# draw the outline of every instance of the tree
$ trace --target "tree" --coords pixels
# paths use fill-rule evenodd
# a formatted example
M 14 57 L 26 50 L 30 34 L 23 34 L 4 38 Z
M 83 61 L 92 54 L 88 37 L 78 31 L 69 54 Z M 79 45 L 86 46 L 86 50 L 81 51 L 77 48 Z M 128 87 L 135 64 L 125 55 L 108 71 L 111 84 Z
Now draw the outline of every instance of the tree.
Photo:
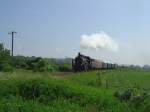
M 10 52 L 8 49 L 4 48 L 3 44 L 1 42 L 0 45 L 0 71 L 7 71 L 5 72 L 10 71 L 12 71 L 11 63 L 11 59 Z
M 27 60 L 28 58 L 27 57 L 18 55 L 19 56 L 14 56 L 13 59 L 13 63 L 15 68 L 21 69 L 25 69 L 29 68 L 27 64 Z
M 46 59 L 38 58 L 36 62 L 32 63 L 33 67 L 34 72 L 35 71 L 39 71 L 42 72 L 43 71 L 47 71 L 48 69 L 48 61 Z

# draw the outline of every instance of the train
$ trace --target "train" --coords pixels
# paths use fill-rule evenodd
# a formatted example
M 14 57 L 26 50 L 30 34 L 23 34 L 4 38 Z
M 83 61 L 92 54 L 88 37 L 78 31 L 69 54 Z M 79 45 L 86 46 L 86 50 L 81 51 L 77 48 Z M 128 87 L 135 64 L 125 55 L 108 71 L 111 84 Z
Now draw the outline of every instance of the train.
M 86 56 L 82 54 L 79 52 L 77 58 L 76 56 L 73 60 L 72 58 L 72 67 L 75 72 L 79 72 L 92 70 L 96 70 L 109 69 L 116 69 L 118 65 L 116 64 L 110 63 L 106 63 L 100 60 L 94 59 L 88 56 Z

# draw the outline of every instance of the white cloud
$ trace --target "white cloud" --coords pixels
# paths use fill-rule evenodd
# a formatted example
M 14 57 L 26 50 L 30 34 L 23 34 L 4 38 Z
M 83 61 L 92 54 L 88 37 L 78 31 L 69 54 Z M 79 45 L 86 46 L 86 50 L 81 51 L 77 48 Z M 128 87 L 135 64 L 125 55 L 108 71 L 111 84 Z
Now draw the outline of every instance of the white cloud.
M 107 34 L 106 33 L 101 31 L 102 32 L 96 33 L 94 33 L 90 35 L 84 34 L 85 35 L 81 35 L 80 46 L 82 49 L 95 49 L 93 50 L 107 49 L 112 51 L 116 51 L 115 52 L 119 50 L 119 47 L 117 42 L 111 37 Z

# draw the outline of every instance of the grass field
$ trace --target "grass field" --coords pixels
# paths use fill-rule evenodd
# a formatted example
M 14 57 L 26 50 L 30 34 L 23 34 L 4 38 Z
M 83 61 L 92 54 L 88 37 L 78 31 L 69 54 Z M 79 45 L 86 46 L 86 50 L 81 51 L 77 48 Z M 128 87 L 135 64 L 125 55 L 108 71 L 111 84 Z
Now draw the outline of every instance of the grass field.
M 0 73 L 0 112 L 150 112 L 150 99 L 149 95 L 150 89 L 150 72 L 148 71 L 128 69 L 122 69 L 120 70 L 110 70 L 96 71 L 77 73 L 73 73 L 57 72 L 53 73 L 43 72 L 42 73 L 23 70 L 17 70 L 12 73 Z

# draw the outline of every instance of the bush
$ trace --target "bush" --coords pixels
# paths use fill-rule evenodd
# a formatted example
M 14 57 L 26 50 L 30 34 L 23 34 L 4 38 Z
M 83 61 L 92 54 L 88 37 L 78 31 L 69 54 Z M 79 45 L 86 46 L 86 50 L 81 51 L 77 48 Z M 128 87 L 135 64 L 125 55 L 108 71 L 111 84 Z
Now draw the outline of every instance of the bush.
M 132 94 L 132 90 L 128 89 L 129 90 L 121 91 L 116 91 L 114 94 L 115 98 L 116 97 L 121 101 L 127 101 L 131 100 Z
M 27 61 L 28 58 L 23 56 L 14 56 L 13 59 L 13 66 L 20 69 L 27 69 L 28 68 Z
M 49 72 L 53 72 L 57 70 L 55 67 L 49 64 L 47 68 L 47 69 Z
M 45 59 L 39 58 L 41 59 L 39 59 L 36 61 L 32 63 L 31 63 L 33 71 L 36 71 L 34 72 L 39 71 L 40 72 L 47 71 L 48 65 L 48 61 Z
M 4 65 L 3 63 L 2 71 L 7 72 L 13 72 L 13 68 L 10 64 L 6 63 Z
M 71 71 L 72 69 L 71 65 L 67 64 L 62 64 L 64 65 L 59 65 L 59 71 Z

